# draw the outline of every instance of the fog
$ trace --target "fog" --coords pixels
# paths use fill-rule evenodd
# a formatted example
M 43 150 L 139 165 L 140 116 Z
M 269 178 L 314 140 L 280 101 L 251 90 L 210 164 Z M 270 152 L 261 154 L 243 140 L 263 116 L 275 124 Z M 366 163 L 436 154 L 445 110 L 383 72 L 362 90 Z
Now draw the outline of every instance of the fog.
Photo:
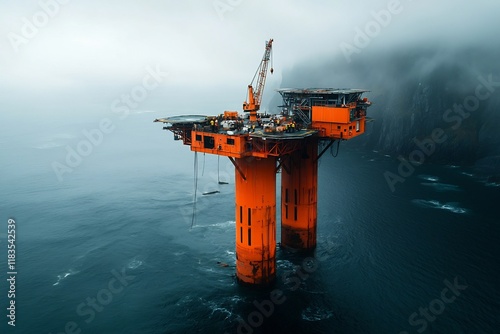
M 274 38 L 274 60 L 275 74 L 268 79 L 268 92 L 280 86 L 282 71 L 304 62 L 317 63 L 344 53 L 347 43 L 356 48 L 355 40 L 358 29 L 364 31 L 375 21 L 374 14 L 394 8 L 394 12 L 365 47 L 361 48 L 359 53 L 353 53 L 351 58 L 362 57 L 366 50 L 382 49 L 389 55 L 392 51 L 407 47 L 434 44 L 446 47 L 466 45 L 495 43 L 500 3 L 493 1 L 460 2 L 452 1 L 372 1 L 368 4 L 360 1 L 228 1 L 109 1 L 105 3 L 94 1 L 71 1 L 41 0 L 43 1 L 4 2 L 0 5 L 1 37 L 0 71 L 1 103 L 11 112 L 23 110 L 29 114 L 49 112 L 66 115 L 68 105 L 75 101 L 81 106 L 109 105 L 114 99 L 142 81 L 147 66 L 159 66 L 169 77 L 142 103 L 146 108 L 168 112 L 171 107 L 181 112 L 210 107 L 205 112 L 217 112 L 221 109 L 240 109 L 246 86 L 250 81 L 261 57 L 265 39 Z M 40 26 L 37 33 L 27 34 L 26 20 Z M 42 13 L 54 14 L 45 21 Z
M 413 1 L 409 0 L 369 1 L 247 1 L 243 0 L 187 1 L 97 1 L 41 0 L 20 2 L 4 1 L 0 4 L 0 113 L 1 147 L 16 146 L 28 136 L 31 143 L 48 135 L 80 137 L 85 124 L 95 127 L 106 116 L 117 124 L 126 116 L 148 112 L 153 118 L 177 114 L 217 114 L 224 110 L 240 110 L 249 84 L 263 54 L 265 40 L 274 37 L 273 52 L 274 74 L 268 76 L 263 102 L 264 109 L 271 109 L 275 89 L 285 86 L 319 86 L 365 88 L 373 91 L 371 98 L 379 93 L 372 77 L 383 80 L 386 74 L 377 65 L 376 56 L 386 61 L 397 54 L 409 65 L 431 73 L 436 65 L 452 61 L 453 49 L 486 49 L 497 42 L 499 3 L 495 1 Z M 125 98 L 144 85 L 145 79 L 148 87 L 138 100 L 125 102 Z M 411 64 L 422 60 L 410 56 L 416 50 L 431 50 L 424 64 Z M 335 73 L 323 76 L 324 68 L 337 68 Z M 164 135 L 157 126 L 151 124 L 151 131 Z M 392 70 L 401 70 L 401 65 Z
M 18 332 L 85 333 L 135 332 L 221 332 L 247 321 L 259 332 L 325 332 L 398 333 L 424 322 L 422 305 L 436 314 L 435 322 L 429 321 L 429 333 L 463 328 L 463 332 L 498 332 L 492 310 L 498 310 L 498 280 L 492 269 L 498 262 L 498 214 L 490 208 L 500 186 L 500 42 L 499 0 L 315 0 L 1 0 L 0 11 L 0 210 L 3 214 L 0 242 L 3 251 L 0 267 L 13 269 L 10 217 L 15 219 L 19 242 L 15 249 L 20 269 L 17 301 L 4 281 L 0 292 L 10 300 L 7 316 L 11 320 L 13 303 L 18 306 Z M 239 288 L 234 279 L 235 209 L 235 167 L 228 158 L 193 152 L 153 119 L 182 114 L 216 115 L 226 110 L 240 111 L 268 38 L 273 38 L 273 74 L 268 76 L 260 110 L 276 113 L 281 103 L 277 88 L 333 87 L 366 89 L 371 105 L 365 134 L 323 152 L 318 173 L 318 194 L 294 191 L 296 221 L 298 208 L 318 223 L 318 246 L 314 258 L 323 261 L 316 274 L 307 258 L 300 269 L 301 256 L 276 251 L 277 290 L 257 292 Z M 281 175 L 277 176 L 276 236 L 280 236 Z M 464 290 L 462 278 L 471 284 L 461 297 L 443 298 L 447 288 Z M 318 211 L 306 203 L 305 199 L 317 201 Z M 229 269 L 216 266 L 216 261 L 230 264 Z M 439 140 L 428 140 L 439 129 Z M 290 169 L 303 168 L 289 160 Z M 467 110 L 454 107 L 469 102 Z

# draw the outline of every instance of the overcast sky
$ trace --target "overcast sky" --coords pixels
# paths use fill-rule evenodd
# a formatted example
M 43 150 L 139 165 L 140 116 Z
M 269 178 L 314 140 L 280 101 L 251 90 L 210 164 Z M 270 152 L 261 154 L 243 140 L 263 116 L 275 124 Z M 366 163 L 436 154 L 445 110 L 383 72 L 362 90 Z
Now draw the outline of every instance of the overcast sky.
M 159 68 L 169 74 L 157 89 L 150 92 L 142 107 L 169 113 L 218 113 L 221 109 L 241 109 L 246 90 L 263 53 L 265 39 L 274 38 L 274 62 L 275 74 L 268 79 L 268 91 L 280 87 L 282 71 L 291 69 L 295 64 L 319 62 L 345 52 L 347 45 L 356 46 L 355 40 L 359 30 L 374 29 L 368 45 L 360 48 L 351 56 L 358 56 L 367 48 L 388 49 L 438 42 L 448 48 L 467 44 L 498 43 L 500 2 L 493 0 L 459 1 L 402 0 L 352 1 L 340 0 L 292 1 L 236 0 L 139 1 L 123 0 L 102 1 L 88 0 L 57 0 L 23 1 L 5 0 L 0 3 L 0 93 L 1 113 L 33 108 L 36 100 L 37 113 L 50 112 L 46 106 L 61 110 L 69 104 L 96 108 L 104 112 L 116 98 L 140 84 L 147 73 L 146 68 Z M 383 23 L 377 23 L 374 13 L 393 12 Z M 28 27 L 34 24 L 36 31 Z

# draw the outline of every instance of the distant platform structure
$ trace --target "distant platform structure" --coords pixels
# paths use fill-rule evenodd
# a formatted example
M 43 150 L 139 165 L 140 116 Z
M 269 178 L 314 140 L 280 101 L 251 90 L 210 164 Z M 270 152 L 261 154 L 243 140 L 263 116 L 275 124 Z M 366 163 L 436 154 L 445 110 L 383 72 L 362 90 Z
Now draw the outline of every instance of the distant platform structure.
M 283 98 L 282 113 L 285 115 L 292 115 L 306 126 L 318 131 L 319 137 L 335 139 L 349 139 L 364 133 L 366 117 L 366 110 L 371 104 L 367 98 L 362 99 L 362 94 L 369 90 L 357 89 L 311 88 L 304 89 L 288 88 L 277 90 Z

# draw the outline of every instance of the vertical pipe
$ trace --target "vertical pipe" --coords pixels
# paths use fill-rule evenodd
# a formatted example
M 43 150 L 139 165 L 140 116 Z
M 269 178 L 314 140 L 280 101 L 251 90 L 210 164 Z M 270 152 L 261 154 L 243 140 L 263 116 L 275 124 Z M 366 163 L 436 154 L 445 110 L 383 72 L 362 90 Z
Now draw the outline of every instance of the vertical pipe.
M 281 221 L 281 245 L 292 250 L 307 251 L 313 250 L 316 246 L 317 214 L 317 167 L 318 144 L 316 140 L 304 141 L 303 147 L 299 150 L 291 154 L 288 160 L 284 162 L 284 168 L 282 168 Z
M 240 171 L 235 171 L 236 213 L 236 266 L 237 278 L 241 282 L 257 285 L 270 285 L 275 279 L 276 230 L 276 161 L 275 157 L 263 159 L 248 157 L 234 160 Z

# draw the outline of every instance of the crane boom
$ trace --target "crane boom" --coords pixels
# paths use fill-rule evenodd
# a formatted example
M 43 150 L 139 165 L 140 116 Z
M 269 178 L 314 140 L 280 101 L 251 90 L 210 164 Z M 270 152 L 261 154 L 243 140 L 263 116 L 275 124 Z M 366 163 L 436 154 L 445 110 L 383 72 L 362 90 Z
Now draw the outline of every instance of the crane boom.
M 268 40 L 270 41 L 266 41 L 266 45 L 264 54 L 262 59 L 252 81 L 248 86 L 248 92 L 247 101 L 244 102 L 243 107 L 243 112 L 250 112 L 250 121 L 256 121 L 256 114 L 260 107 L 261 102 L 266 80 L 268 64 L 271 57 L 273 39 Z M 256 87 L 256 91 L 254 93 L 253 82 L 258 74 Z M 269 70 L 273 73 L 273 67 Z

